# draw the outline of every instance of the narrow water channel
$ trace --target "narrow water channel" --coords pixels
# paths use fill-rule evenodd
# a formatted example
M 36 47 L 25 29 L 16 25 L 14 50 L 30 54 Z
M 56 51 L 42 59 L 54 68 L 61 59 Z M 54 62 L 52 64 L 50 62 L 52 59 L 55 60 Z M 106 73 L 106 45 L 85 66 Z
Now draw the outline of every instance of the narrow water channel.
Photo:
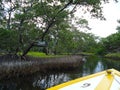
M 116 69 L 120 71 L 120 61 L 106 59 L 99 57 L 91 56 L 93 57 L 85 57 L 84 60 L 85 61 L 83 65 L 78 68 L 76 69 L 78 70 L 71 71 L 67 72 L 69 71 L 57 72 L 49 72 L 45 74 L 41 73 L 36 73 L 36 74 L 23 77 L 15 78 L 0 80 L 0 90 L 45 90 L 45 89 L 58 84 L 77 78 L 91 74 L 96 72 L 103 71 L 103 70 L 112 68 Z

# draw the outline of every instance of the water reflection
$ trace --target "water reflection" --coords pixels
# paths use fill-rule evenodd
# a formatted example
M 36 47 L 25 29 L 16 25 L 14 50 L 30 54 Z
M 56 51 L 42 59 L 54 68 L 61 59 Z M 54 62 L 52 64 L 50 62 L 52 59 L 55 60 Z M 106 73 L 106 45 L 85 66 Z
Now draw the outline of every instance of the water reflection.
M 10 84 L 5 83 L 7 84 L 0 84 L 0 90 L 16 90 L 16 86 L 18 86 L 14 83 L 8 83 Z
M 104 66 L 107 68 L 112 68 L 116 69 L 120 71 L 120 60 L 116 60 L 106 59 L 104 62 Z
M 47 88 L 55 85 L 61 83 L 65 82 L 69 80 L 70 80 L 70 79 L 67 74 L 63 73 L 56 74 L 54 73 L 55 74 L 50 74 L 42 76 L 41 75 L 37 77 L 34 78 L 33 87 Z
M 100 58 L 96 57 L 85 57 L 84 60 L 85 61 L 83 65 L 78 68 L 77 69 L 77 70 L 69 72 L 63 71 L 65 72 L 49 72 L 45 74 L 41 73 L 37 73 L 31 76 L 15 78 L 12 78 L 8 80 L 7 79 L 5 80 L 1 80 L 0 83 L 0 90 L 44 90 L 49 87 L 65 82 L 77 78 L 87 75 L 97 72 L 105 70 L 105 69 L 114 68 L 118 70 L 120 70 L 120 61 L 110 60 L 99 57 Z

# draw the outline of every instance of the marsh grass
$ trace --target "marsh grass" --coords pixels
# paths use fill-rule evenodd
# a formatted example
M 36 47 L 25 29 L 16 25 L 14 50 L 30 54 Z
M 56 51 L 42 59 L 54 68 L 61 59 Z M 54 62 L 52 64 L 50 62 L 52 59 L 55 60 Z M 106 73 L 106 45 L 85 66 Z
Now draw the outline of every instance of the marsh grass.
M 66 71 L 71 70 L 73 70 L 78 67 L 82 64 L 82 57 L 80 56 L 70 56 L 58 57 L 42 58 L 29 56 L 25 58 L 27 59 L 25 60 L 8 60 L 7 62 L 3 60 L 5 62 L 1 62 L 0 65 L 0 78 L 9 77 L 7 78 L 14 76 L 27 75 L 32 74 L 36 72 L 42 72 L 47 73 L 53 71 L 57 71 L 68 70 Z

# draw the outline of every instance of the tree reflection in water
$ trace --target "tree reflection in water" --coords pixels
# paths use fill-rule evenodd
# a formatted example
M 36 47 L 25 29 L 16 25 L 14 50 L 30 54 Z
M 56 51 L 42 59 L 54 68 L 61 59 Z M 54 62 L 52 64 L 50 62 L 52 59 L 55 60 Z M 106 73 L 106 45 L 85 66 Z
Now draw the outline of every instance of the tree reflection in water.
M 105 70 L 105 69 L 114 68 L 118 70 L 120 70 L 120 61 L 110 60 L 98 57 L 93 57 L 93 56 L 88 58 L 84 58 L 85 63 L 81 66 L 75 70 L 73 71 L 55 72 L 39 73 L 37 73 L 33 75 L 15 78 L 0 80 L 0 90 L 45 90 L 45 89 L 64 82 L 71 80 L 87 75 L 97 72 Z
M 49 74 L 51 75 L 47 74 L 49 75 L 39 76 L 34 78 L 35 81 L 33 82 L 33 86 L 36 87 L 46 88 L 59 84 L 67 81 L 70 80 L 70 79 L 67 74 L 63 73 L 59 73 L 61 74 Z

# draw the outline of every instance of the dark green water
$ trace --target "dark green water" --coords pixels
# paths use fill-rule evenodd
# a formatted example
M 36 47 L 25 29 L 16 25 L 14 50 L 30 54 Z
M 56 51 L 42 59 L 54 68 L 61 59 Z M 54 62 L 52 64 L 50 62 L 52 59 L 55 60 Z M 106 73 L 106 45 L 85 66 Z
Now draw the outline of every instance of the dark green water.
M 87 58 L 89 57 L 83 59 L 85 60 L 84 64 L 75 70 L 74 71 L 54 72 L 49 72 L 46 74 L 40 73 L 36 73 L 36 74 L 23 77 L 16 78 L 6 79 L 0 81 L 0 90 L 44 90 L 49 87 L 65 82 L 77 78 L 91 74 L 97 72 L 112 68 L 116 69 L 120 71 L 120 61 L 111 60 L 103 59 L 105 58 L 91 57 Z

